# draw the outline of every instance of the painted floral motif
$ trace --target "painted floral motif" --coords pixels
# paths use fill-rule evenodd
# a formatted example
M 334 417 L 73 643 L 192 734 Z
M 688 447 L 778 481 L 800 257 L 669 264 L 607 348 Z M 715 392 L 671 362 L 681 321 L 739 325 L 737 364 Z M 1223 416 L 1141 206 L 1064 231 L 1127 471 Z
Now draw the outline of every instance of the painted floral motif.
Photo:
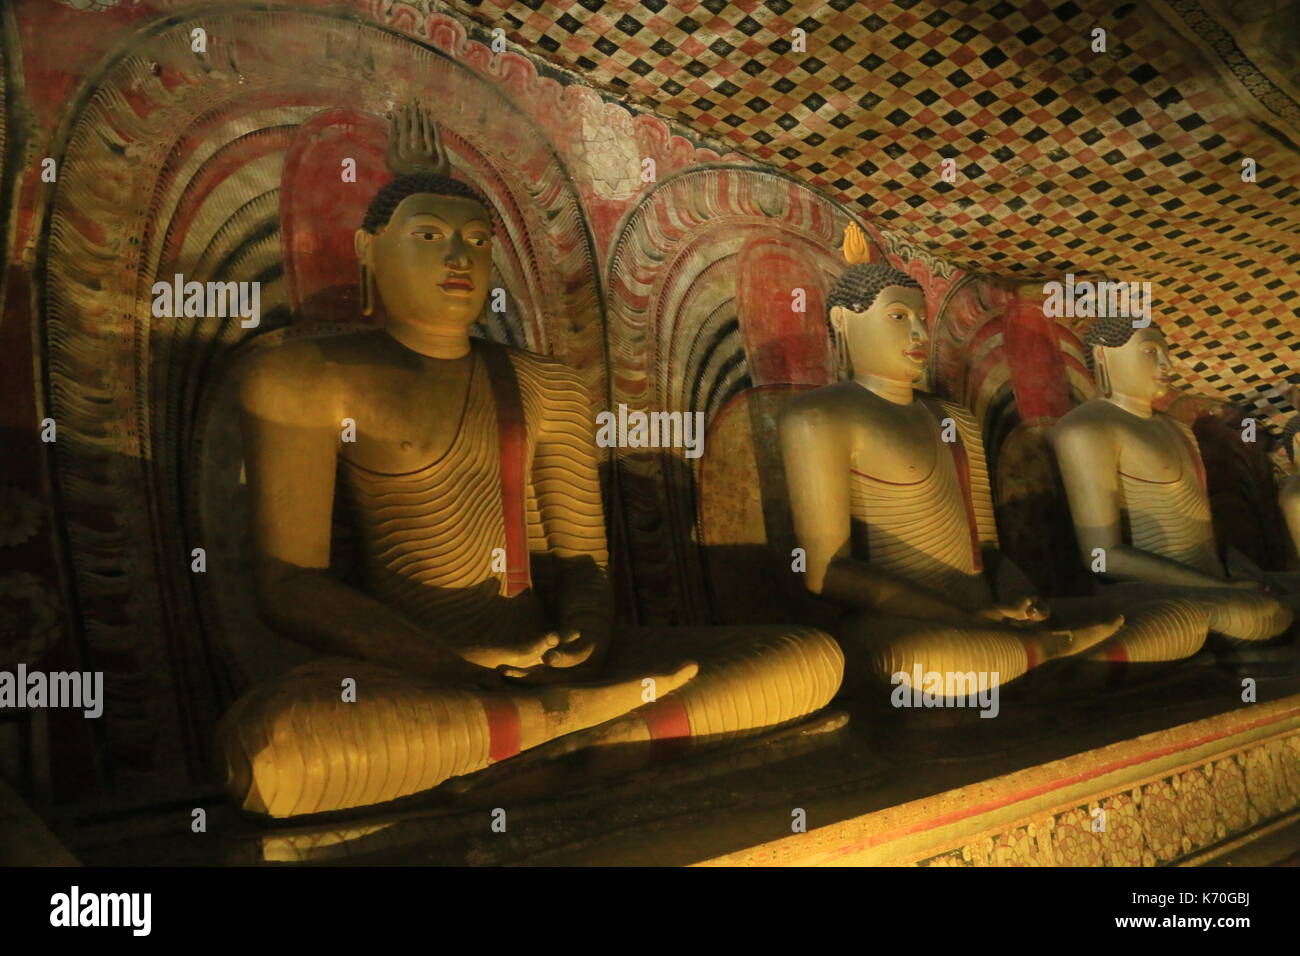
M 993 865 L 991 861 L 993 850 L 993 841 L 990 837 L 964 846 L 961 851 L 963 858 L 969 861 L 972 866 L 980 867 Z
M 1143 790 L 1141 805 L 1142 830 L 1149 848 L 1158 862 L 1168 862 L 1179 856 L 1183 850 L 1183 830 L 1178 799 L 1172 780 L 1167 778 L 1147 785 Z
M 1281 782 L 1275 766 L 1271 747 L 1260 747 L 1246 753 L 1244 768 L 1247 789 L 1252 809 L 1264 820 L 1280 814 L 1282 801 L 1280 789 Z
M 1095 803 L 1087 807 L 1074 808 L 1058 816 L 1053 835 L 1056 861 L 1059 865 L 1070 866 L 1090 867 L 1103 865 L 1101 831 L 1093 831 L 1094 819 L 1093 809 L 1100 809 Z
M 969 867 L 972 865 L 963 859 L 961 851 L 953 851 L 922 862 L 920 865 L 928 867 Z
M 1254 822 L 1251 817 L 1254 812 L 1248 806 L 1244 776 L 1237 756 L 1216 760 L 1211 766 L 1210 782 L 1216 809 L 1216 836 L 1221 839 L 1246 827 Z
M 641 185 L 641 161 L 630 117 L 626 111 L 606 103 L 593 96 L 582 99 L 580 111 L 582 145 L 594 192 L 602 199 L 624 200 L 634 195 Z
M 1196 768 L 1177 776 L 1178 804 L 1181 809 L 1185 831 L 1184 845 L 1187 850 L 1208 845 L 1216 840 L 1213 799 L 1205 768 Z
M 1052 860 L 1043 853 L 1038 841 L 1037 827 L 1033 823 L 995 837 L 989 866 L 1038 866 L 1051 865 Z
M 1281 769 L 1284 791 L 1287 795 L 1284 809 L 1290 809 L 1300 802 L 1300 735 L 1294 735 L 1279 743 L 1279 761 Z
M 1113 795 L 1101 801 L 1101 806 L 1106 814 L 1105 831 L 1101 834 L 1105 866 L 1144 866 L 1146 856 L 1151 855 L 1145 848 L 1138 805 L 1141 796 L 1138 790 Z
M 1173 862 L 1260 822 L 1282 815 L 1300 802 L 1300 734 L 1296 734 L 1109 796 L 1087 805 L 1074 807 L 917 862 L 921 866 L 1154 866 Z M 1094 831 L 1095 811 L 1104 810 L 1104 830 Z

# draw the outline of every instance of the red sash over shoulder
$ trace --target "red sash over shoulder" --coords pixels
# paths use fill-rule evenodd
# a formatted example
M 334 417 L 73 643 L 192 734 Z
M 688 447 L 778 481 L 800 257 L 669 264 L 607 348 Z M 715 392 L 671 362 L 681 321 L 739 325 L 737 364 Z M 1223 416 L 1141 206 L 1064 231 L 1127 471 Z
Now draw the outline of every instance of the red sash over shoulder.
M 506 547 L 506 597 L 513 597 L 531 587 L 525 501 L 526 491 L 527 433 L 517 377 L 507 349 L 496 343 L 473 339 L 476 349 L 482 357 L 488 370 L 495 404 L 499 444 L 502 512 Z

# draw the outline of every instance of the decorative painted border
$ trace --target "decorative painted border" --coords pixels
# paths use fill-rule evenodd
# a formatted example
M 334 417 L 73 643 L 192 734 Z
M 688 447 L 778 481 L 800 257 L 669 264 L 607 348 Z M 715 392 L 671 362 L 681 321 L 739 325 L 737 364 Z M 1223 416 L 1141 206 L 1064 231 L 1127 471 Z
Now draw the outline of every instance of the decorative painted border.
M 1206 855 L 1216 844 L 1294 812 L 1300 805 L 1300 694 L 1145 735 L 705 861 L 706 865 L 998 865 L 1145 866 L 1168 864 Z M 1105 830 L 1093 832 L 1094 809 L 1105 810 Z
M 1205 48 L 1213 54 L 1212 61 L 1218 66 L 1219 72 L 1230 77 L 1273 116 L 1296 126 L 1300 126 L 1300 107 L 1290 93 L 1275 84 L 1239 47 L 1234 37 L 1199 0 L 1157 0 L 1155 7 L 1167 11 L 1167 17 L 1180 27 L 1180 32 L 1195 38 Z

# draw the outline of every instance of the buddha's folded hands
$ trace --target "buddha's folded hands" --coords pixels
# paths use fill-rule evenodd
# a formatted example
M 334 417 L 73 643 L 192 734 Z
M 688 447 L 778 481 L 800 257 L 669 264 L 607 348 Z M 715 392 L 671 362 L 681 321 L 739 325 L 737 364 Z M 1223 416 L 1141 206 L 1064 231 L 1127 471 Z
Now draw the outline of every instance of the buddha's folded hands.
M 556 647 L 561 642 L 559 636 L 553 632 L 547 632 L 523 643 L 515 642 L 507 644 L 477 644 L 458 649 L 461 656 L 471 663 L 490 669 L 498 669 L 503 667 L 525 669 L 542 665 L 547 652 Z

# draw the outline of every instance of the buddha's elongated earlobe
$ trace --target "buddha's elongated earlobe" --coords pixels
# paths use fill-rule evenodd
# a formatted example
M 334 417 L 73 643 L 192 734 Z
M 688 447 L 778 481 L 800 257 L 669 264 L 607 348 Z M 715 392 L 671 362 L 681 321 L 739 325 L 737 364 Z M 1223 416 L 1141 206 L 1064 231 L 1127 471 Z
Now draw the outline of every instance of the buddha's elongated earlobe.
M 1097 379 L 1099 392 L 1104 397 L 1110 397 L 1112 393 L 1112 388 L 1103 349 L 1094 345 L 1093 350 L 1094 361 L 1097 371 Z
M 363 315 L 368 316 L 372 315 L 374 311 L 375 290 L 373 276 L 370 269 L 363 262 L 359 262 L 361 311 Z
M 830 323 L 832 334 L 832 341 L 835 349 L 836 371 L 837 380 L 845 380 L 852 377 L 852 372 L 848 350 L 844 311 L 842 307 L 837 306 L 831 309 L 830 316 Z
M 371 259 L 373 236 L 363 229 L 357 229 L 354 234 L 354 249 L 357 259 L 359 270 L 360 298 L 362 314 L 368 316 L 373 315 L 376 293 L 373 271 L 369 263 Z

